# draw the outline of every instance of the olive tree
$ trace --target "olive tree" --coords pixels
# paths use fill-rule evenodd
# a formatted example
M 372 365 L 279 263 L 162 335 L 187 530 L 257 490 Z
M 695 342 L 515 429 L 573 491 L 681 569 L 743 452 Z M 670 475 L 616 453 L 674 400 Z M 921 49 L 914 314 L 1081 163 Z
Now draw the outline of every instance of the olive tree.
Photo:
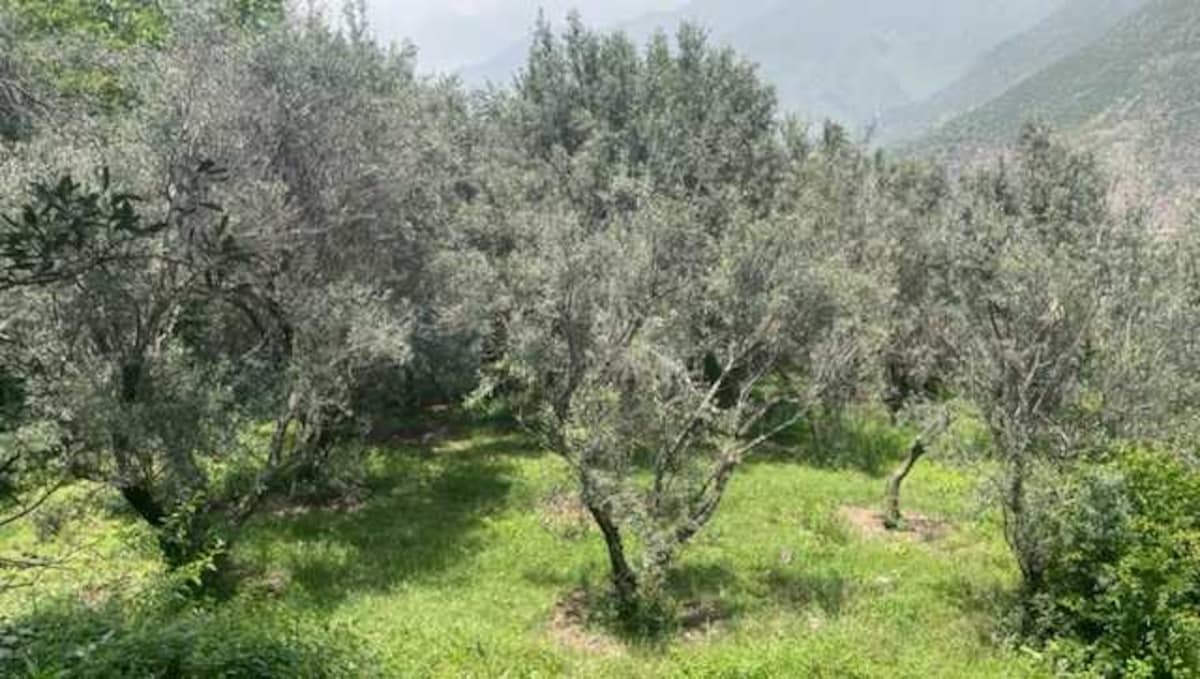
M 101 190 L 87 192 L 68 174 L 52 182 L 33 185 L 28 202 L 17 215 L 0 215 L 0 361 L 0 526 L 11 524 L 39 510 L 69 479 L 59 456 L 63 448 L 46 422 L 30 423 L 27 417 L 30 381 L 28 371 L 37 367 L 22 363 L 18 334 L 22 323 L 26 297 L 84 276 L 98 269 L 125 265 L 132 244 L 154 235 L 163 225 L 142 223 L 134 208 L 135 197 L 112 192 L 106 170 L 100 175 Z M 28 569 L 47 565 L 37 559 L 0 557 L 0 569 Z
M 618 609 L 627 620 L 663 599 L 664 580 L 680 550 L 711 520 L 741 462 L 779 430 L 812 413 L 812 406 L 856 381 L 847 376 L 862 365 L 864 328 L 842 307 L 861 298 L 863 277 L 844 271 L 841 258 L 820 259 L 813 213 L 775 213 L 787 158 L 772 91 L 758 80 L 753 68 L 726 50 L 711 48 L 697 28 L 683 27 L 673 44 L 660 34 L 641 53 L 625 36 L 593 34 L 574 16 L 561 39 L 540 25 L 527 63 L 512 94 L 492 93 L 483 110 L 487 139 L 481 166 L 490 169 L 468 227 L 489 268 L 494 326 L 493 361 L 482 394 L 502 395 L 515 405 L 518 417 L 573 468 L 583 503 L 605 539 Z
M 1200 399 L 1196 339 L 1199 335 L 1200 278 L 1197 274 L 1197 231 L 1194 224 L 1184 226 L 1172 234 L 1156 232 L 1142 214 L 1130 214 L 1120 245 L 1110 250 L 1111 290 L 1106 301 L 1094 350 L 1098 357 L 1093 368 L 1090 407 L 1082 413 L 1096 438 L 1162 442 L 1177 450 L 1190 451 L 1196 438 L 1195 415 Z
M 55 152 L 70 166 L 104 158 L 127 193 L 106 185 L 95 191 L 72 184 L 35 200 L 14 222 L 14 239 L 32 264 L 7 271 L 42 284 L 5 297 L 5 366 L 20 366 L 32 420 L 53 427 L 55 447 L 71 473 L 110 483 L 146 523 L 158 530 L 167 561 L 176 566 L 208 550 L 299 476 L 325 474 L 339 431 L 362 422 L 355 397 L 373 370 L 404 367 L 412 358 L 414 326 L 437 315 L 420 312 L 432 305 L 440 288 L 433 280 L 437 228 L 445 219 L 451 183 L 433 170 L 444 150 L 431 122 L 450 96 L 428 92 L 412 75 L 408 55 L 384 52 L 358 35 L 338 33 L 317 20 L 292 20 L 257 35 L 233 29 L 195 6 L 176 17 L 174 41 L 148 59 L 137 83 L 139 106 L 119 118 L 85 121 L 76 126 L 78 150 L 65 153 L 58 139 L 38 138 L 19 150 L 15 165 L 34 168 Z M 274 421 L 273 434 L 260 448 L 239 435 L 250 422 Z M 44 259 L 39 237 L 62 232 L 62 246 Z M 103 236 L 113 220 L 138 238 Z
M 508 350 L 503 360 L 503 378 L 519 384 L 519 418 L 571 466 L 585 506 L 599 528 L 608 551 L 613 586 L 620 612 L 629 617 L 662 598 L 664 579 L 681 549 L 712 519 L 737 469 L 751 452 L 803 415 L 825 378 L 853 362 L 820 270 L 805 257 L 786 220 L 736 219 L 720 237 L 708 235 L 686 207 L 646 192 L 637 211 L 597 228 L 567 209 L 529 213 L 525 244 L 509 259 L 513 295 L 522 300 L 509 319 Z M 775 377 L 782 360 L 797 361 L 803 354 L 810 379 L 796 385 Z
M 6 305 L 11 311 L 6 327 L 6 365 L 19 367 L 35 419 L 56 425 L 58 445 L 68 455 L 75 474 L 108 478 L 146 522 L 162 528 L 172 510 L 154 492 L 156 487 L 170 488 L 171 495 L 185 496 L 199 487 L 203 472 L 195 454 L 217 444 L 212 425 L 226 406 L 221 381 L 222 365 L 208 362 L 176 339 L 194 301 L 219 293 L 242 254 L 224 232 L 229 222 L 211 210 L 172 205 L 156 220 L 143 219 L 131 196 L 88 191 L 65 179 L 52 190 L 42 187 L 18 220 L 9 221 L 10 260 L 31 263 L 40 286 L 22 289 L 21 298 Z M 169 559 L 176 560 L 178 545 L 164 535 L 164 550 Z M 79 251 L 83 249 L 88 266 L 72 270 Z M 104 254 L 92 255 L 90 245 L 102 248 Z
M 868 369 L 857 373 L 858 381 L 837 393 L 829 392 L 824 405 L 832 415 L 849 402 L 875 401 L 885 406 L 894 424 L 911 424 L 919 430 L 902 463 L 889 478 L 885 490 L 885 526 L 900 528 L 900 487 L 926 452 L 945 419 L 938 404 L 945 390 L 941 387 L 951 372 L 952 341 L 947 330 L 945 271 L 951 258 L 948 235 L 952 221 L 950 185 L 938 167 L 913 161 L 897 161 L 853 142 L 843 128 L 828 122 L 815 134 L 794 124 L 786 135 L 789 158 L 785 178 L 777 194 L 781 211 L 810 215 L 813 255 L 825 261 L 834 261 L 862 281 L 842 312 L 854 315 L 863 331 L 859 341 Z M 819 430 L 813 425 L 814 440 L 819 444 Z
M 1114 253 L 1122 242 L 1123 221 L 1112 215 L 1105 201 L 1106 185 L 1093 159 L 1061 147 L 1042 129 L 1030 127 L 1021 136 L 1015 168 L 1003 166 L 970 178 L 954 244 L 955 259 L 948 288 L 956 292 L 956 340 L 965 385 L 978 404 L 989 427 L 996 452 L 1003 465 L 1001 501 L 1005 519 L 1005 533 L 1021 571 L 1025 595 L 1036 594 L 1042 586 L 1046 557 L 1045 536 L 1030 505 L 1031 488 L 1039 469 L 1080 454 L 1080 438 L 1089 427 L 1078 411 L 1086 404 L 1098 355 L 1096 349 L 1116 276 Z
M 479 149 L 474 216 L 464 222 L 472 245 L 486 256 L 495 271 L 504 272 L 504 260 L 518 244 L 514 218 L 531 203 L 554 203 L 599 228 L 609 220 L 622 218 L 637 207 L 641 190 L 677 201 L 717 236 L 736 212 L 762 217 L 770 212 L 783 163 L 773 90 L 759 79 L 753 66 L 726 49 L 713 48 L 699 28 L 683 25 L 673 40 L 657 33 L 642 50 L 622 33 L 600 34 L 587 29 L 578 15 L 571 15 L 563 35 L 555 35 L 544 20 L 538 23 L 528 57 L 510 92 L 490 92 L 480 108 L 484 142 Z M 502 354 L 510 303 L 505 295 L 487 301 L 493 321 L 491 354 Z

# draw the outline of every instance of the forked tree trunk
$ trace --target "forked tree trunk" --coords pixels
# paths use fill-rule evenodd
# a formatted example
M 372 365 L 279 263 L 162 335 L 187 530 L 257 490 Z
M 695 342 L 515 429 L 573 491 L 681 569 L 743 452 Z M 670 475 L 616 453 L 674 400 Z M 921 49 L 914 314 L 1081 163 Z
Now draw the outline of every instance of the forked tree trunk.
M 925 456 L 926 450 L 923 438 L 918 438 L 912 445 L 906 458 L 899 468 L 889 477 L 886 487 L 884 525 L 888 530 L 897 530 L 902 526 L 903 518 L 900 507 L 900 496 L 901 486 L 921 457 Z
M 203 555 L 210 546 L 208 531 L 212 517 L 206 514 L 207 508 L 200 508 L 197 513 L 186 517 L 177 525 L 173 520 L 170 507 L 158 499 L 148 483 L 126 479 L 117 487 L 120 494 L 133 511 L 155 531 L 160 555 L 169 570 L 174 571 L 190 564 Z M 226 549 L 212 554 L 213 561 L 210 568 L 204 570 L 194 588 L 195 593 L 226 595 L 229 591 L 229 575 L 231 562 Z M 114 449 L 119 459 L 128 462 L 132 455 L 127 438 L 119 434 L 113 437 Z

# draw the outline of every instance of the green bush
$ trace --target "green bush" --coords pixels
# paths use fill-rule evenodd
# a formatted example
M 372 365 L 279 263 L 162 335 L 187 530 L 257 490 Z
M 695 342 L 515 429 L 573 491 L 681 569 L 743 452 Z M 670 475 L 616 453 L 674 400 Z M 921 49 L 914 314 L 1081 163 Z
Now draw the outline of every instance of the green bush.
M 231 607 L 216 610 L 192 609 L 168 615 L 165 610 L 153 615 L 130 615 L 129 610 L 112 606 L 97 610 L 75 606 L 65 606 L 37 616 L 0 624 L 0 677 L 184 677 L 259 678 L 290 677 L 315 679 L 369 676 L 371 672 L 359 652 L 348 644 L 346 634 L 334 640 L 332 631 L 305 620 L 289 618 L 278 611 L 262 612 Z
M 1047 557 L 1044 580 L 1031 601 L 1040 635 L 1048 639 L 1050 652 L 1071 669 L 1088 669 L 1106 676 L 1139 677 L 1200 676 L 1200 471 L 1169 453 L 1146 450 L 1121 451 L 1110 461 L 1084 469 L 1054 492 L 1054 502 L 1044 502 L 1043 526 L 1046 533 Z

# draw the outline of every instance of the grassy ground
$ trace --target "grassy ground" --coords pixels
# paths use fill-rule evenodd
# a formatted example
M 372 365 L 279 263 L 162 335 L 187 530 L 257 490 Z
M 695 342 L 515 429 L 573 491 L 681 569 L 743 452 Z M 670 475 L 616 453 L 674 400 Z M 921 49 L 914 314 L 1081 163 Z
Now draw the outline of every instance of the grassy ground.
M 672 585 L 683 605 L 686 628 L 666 641 L 625 643 L 586 621 L 575 605 L 583 592 L 603 588 L 606 562 L 600 540 L 573 502 L 568 476 L 558 459 L 535 452 L 521 436 L 478 426 L 449 435 L 430 447 L 395 445 L 373 454 L 371 490 L 363 500 L 324 509 L 290 509 L 262 517 L 237 547 L 237 559 L 249 569 L 237 599 L 223 606 L 245 606 L 256 615 L 305 615 L 341 630 L 356 630 L 388 676 L 745 676 L 916 677 L 1033 676 L 1039 672 L 1032 660 L 995 642 L 1003 595 L 1015 578 L 995 517 L 978 511 L 977 487 L 953 468 L 923 461 L 906 488 L 907 507 L 930 517 L 929 531 L 895 536 L 876 531 L 867 511 L 847 512 L 845 507 L 877 507 L 888 459 L 841 470 L 792 462 L 785 450 L 748 466 L 735 480 L 719 515 L 687 553 Z M 48 584 L 7 597 L 8 614 L 50 599 L 50 591 L 73 587 L 99 599 L 115 577 L 126 590 L 155 572 L 149 538 L 118 519 L 91 519 L 75 530 L 92 537 L 92 546 L 77 560 L 84 568 L 51 575 Z M 0 548 L 18 546 L 34 538 L 29 524 L 0 535 Z

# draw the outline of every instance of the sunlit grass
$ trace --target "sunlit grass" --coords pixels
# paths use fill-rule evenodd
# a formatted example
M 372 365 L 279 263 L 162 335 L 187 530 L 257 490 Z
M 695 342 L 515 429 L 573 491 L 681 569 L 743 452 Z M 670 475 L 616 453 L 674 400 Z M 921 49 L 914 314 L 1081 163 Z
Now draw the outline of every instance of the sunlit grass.
M 598 592 L 604 587 L 606 559 L 598 536 L 571 507 L 570 479 L 559 459 L 536 451 L 523 437 L 494 428 L 467 427 L 429 446 L 382 447 L 372 453 L 370 488 L 361 501 L 335 507 L 276 511 L 259 518 L 235 548 L 245 573 L 237 600 L 222 605 L 312 617 L 360 635 L 387 676 L 932 676 L 1021 676 L 1036 673 L 1025 657 L 997 642 L 999 603 L 1016 578 L 994 516 L 980 511 L 975 484 L 952 467 L 923 462 L 905 487 L 906 508 L 949 523 L 949 531 L 933 540 L 865 533 L 840 517 L 843 506 L 877 507 L 881 499 L 882 472 L 810 467 L 779 453 L 747 466 L 735 481 L 717 518 L 685 554 L 671 585 L 684 610 L 708 610 L 702 622 L 662 640 L 640 643 L 610 636 L 601 625 L 563 630 L 555 611 L 574 591 Z M 92 571 L 109 573 L 152 563 L 145 552 L 119 547 L 123 522 L 108 518 L 93 525 L 127 563 Z

